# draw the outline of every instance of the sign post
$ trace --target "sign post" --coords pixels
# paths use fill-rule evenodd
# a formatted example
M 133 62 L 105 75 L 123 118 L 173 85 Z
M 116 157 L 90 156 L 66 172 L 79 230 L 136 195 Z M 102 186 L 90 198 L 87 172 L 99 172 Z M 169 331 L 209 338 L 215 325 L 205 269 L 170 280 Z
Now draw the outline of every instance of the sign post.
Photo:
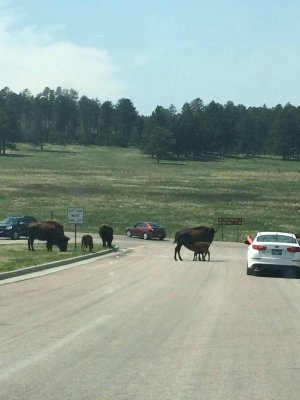
M 68 208 L 68 223 L 70 224 L 74 224 L 75 228 L 75 252 L 76 250 L 76 246 L 77 228 L 77 224 L 83 224 L 84 219 L 83 216 L 83 208 L 75 207 L 71 207 L 73 208 Z
M 224 218 L 218 218 L 218 225 L 221 225 L 222 227 L 222 242 L 223 240 L 223 226 L 226 225 L 233 225 L 237 226 L 237 240 L 238 242 L 239 231 L 238 233 L 238 228 L 241 224 L 242 226 L 242 218 L 226 218 L 222 217 Z

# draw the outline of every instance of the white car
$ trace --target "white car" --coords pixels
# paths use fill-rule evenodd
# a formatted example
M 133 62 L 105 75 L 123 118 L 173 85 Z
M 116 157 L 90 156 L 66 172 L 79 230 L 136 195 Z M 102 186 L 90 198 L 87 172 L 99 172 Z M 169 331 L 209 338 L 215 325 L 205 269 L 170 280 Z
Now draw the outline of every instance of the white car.
M 250 242 L 247 255 L 247 275 L 253 275 L 256 271 L 265 270 L 271 270 L 275 271 L 285 269 L 291 269 L 296 270 L 297 274 L 300 274 L 300 245 L 295 235 L 291 233 L 277 232 L 258 232 L 254 240 L 248 239 Z

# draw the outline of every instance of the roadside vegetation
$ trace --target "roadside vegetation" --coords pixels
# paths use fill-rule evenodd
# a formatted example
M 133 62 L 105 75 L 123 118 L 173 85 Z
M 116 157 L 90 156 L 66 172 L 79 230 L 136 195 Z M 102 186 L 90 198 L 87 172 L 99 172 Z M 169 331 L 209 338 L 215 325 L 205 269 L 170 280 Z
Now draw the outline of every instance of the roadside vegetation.
M 0 265 L 0 272 L 7 272 L 26 267 L 29 267 L 42 264 L 60 260 L 69 258 L 79 256 L 79 253 L 71 250 L 66 253 L 61 253 L 56 247 L 51 254 L 45 251 L 45 244 L 40 242 L 35 244 L 35 248 L 36 252 L 33 254 L 27 250 L 27 245 L 20 241 L 16 241 L 16 244 L 1 244 L 0 249 L 1 258 Z
M 246 235 L 261 230 L 277 230 L 299 232 L 300 164 L 294 161 L 282 161 L 279 157 L 235 158 L 226 158 L 218 157 L 202 161 L 181 160 L 157 161 L 134 148 L 119 148 L 67 145 L 69 146 L 45 145 L 43 152 L 31 145 L 17 144 L 17 150 L 9 150 L 4 157 L 0 157 L 1 179 L 0 204 L 0 220 L 10 215 L 31 215 L 40 220 L 53 219 L 63 224 L 66 232 L 74 231 L 74 227 L 67 224 L 67 207 L 82 207 L 84 211 L 84 225 L 77 227 L 79 232 L 97 233 L 101 223 L 110 223 L 113 227 L 116 235 L 125 235 L 126 226 L 142 220 L 155 220 L 166 226 L 168 236 L 173 238 L 176 231 L 182 228 L 203 225 L 215 227 L 218 231 L 214 239 L 230 241 L 243 241 Z M 1 255 L 0 270 L 11 269 L 24 263 L 24 266 L 39 264 L 56 257 L 69 257 L 72 253 L 47 253 L 43 242 L 41 250 L 33 254 L 24 247 L 1 245 L 0 249 Z M 220 217 L 238 217 L 243 219 L 243 225 L 238 228 L 231 226 L 222 227 L 217 224 Z M 79 247 L 75 255 L 82 254 Z

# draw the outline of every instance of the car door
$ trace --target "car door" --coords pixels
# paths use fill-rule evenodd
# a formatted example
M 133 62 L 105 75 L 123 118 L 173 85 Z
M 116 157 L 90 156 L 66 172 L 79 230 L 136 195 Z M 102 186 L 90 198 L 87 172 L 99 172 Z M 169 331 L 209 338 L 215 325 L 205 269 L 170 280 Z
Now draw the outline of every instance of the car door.
M 144 225 L 146 224 L 142 223 L 138 223 L 137 225 L 136 223 L 135 230 L 135 235 L 139 237 L 143 237 L 144 229 Z
M 17 229 L 20 237 L 21 236 L 26 236 L 26 234 L 27 230 L 26 225 L 24 220 L 20 220 L 19 222 L 18 220 Z

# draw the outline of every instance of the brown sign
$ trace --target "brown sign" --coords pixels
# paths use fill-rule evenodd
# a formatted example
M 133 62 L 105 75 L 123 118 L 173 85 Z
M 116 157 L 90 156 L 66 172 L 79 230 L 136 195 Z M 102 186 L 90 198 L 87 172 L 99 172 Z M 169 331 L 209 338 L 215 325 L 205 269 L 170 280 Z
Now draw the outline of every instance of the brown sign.
M 218 225 L 242 225 L 242 218 L 218 218 Z

